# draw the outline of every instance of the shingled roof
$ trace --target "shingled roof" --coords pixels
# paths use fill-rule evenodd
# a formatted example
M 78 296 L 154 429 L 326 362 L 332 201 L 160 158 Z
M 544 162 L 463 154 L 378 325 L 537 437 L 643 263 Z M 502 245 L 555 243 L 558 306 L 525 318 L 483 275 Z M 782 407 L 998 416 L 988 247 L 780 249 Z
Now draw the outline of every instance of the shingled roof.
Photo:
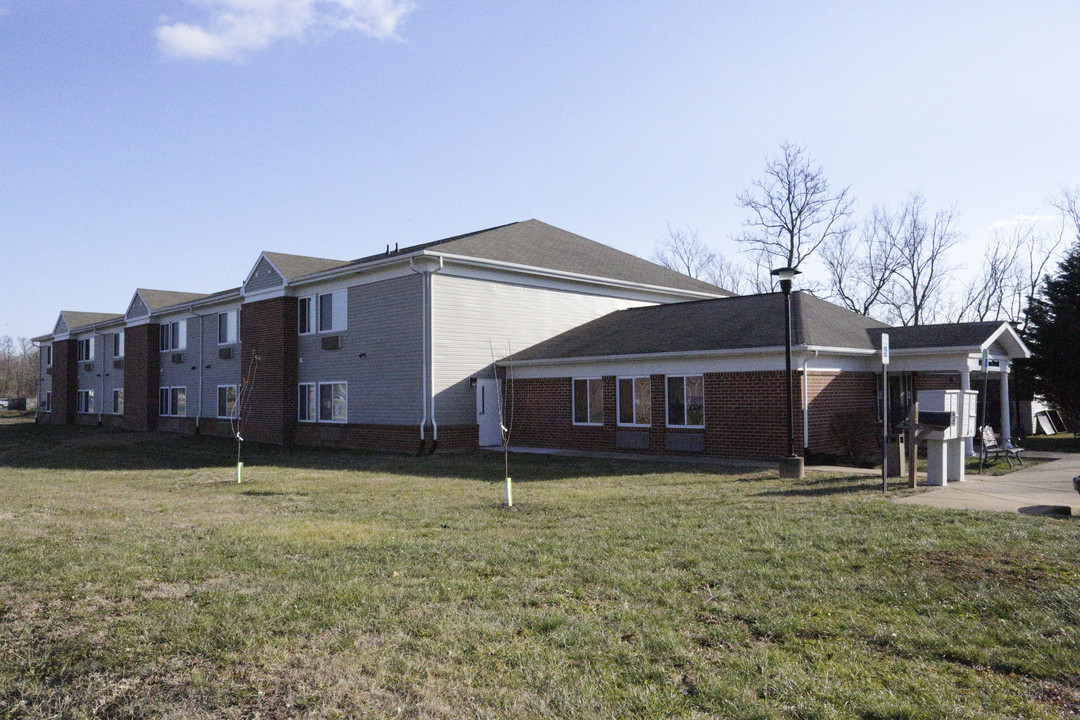
M 274 252 L 264 251 L 264 254 L 282 274 L 287 281 L 297 278 L 322 272 L 350 264 L 350 261 L 305 256 Z
M 123 320 L 123 314 L 73 311 L 61 311 L 61 315 L 69 331 L 73 331 L 93 325 L 114 320 Z
M 150 311 L 154 312 L 161 309 L 193 302 L 206 298 L 209 294 L 139 288 L 137 291 Z
M 514 354 L 509 361 L 524 361 L 688 352 L 779 348 L 784 346 L 784 310 L 782 293 L 773 293 L 643 307 L 613 312 Z M 792 344 L 872 352 L 880 349 L 880 333 L 888 331 L 892 350 L 928 348 L 978 348 L 1001 328 L 1003 321 L 905 327 L 892 327 L 803 292 L 793 292 L 792 297 Z

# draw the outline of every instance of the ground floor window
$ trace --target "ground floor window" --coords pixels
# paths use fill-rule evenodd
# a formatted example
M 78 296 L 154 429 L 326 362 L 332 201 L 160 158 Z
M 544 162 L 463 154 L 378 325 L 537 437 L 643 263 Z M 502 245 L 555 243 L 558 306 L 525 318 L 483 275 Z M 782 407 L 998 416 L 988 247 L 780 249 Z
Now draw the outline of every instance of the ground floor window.
M 90 413 L 94 412 L 94 391 L 92 390 L 81 390 L 77 391 L 77 400 L 76 411 L 80 413 Z
M 164 387 L 159 389 L 159 415 L 164 416 L 186 416 L 186 388 L 182 387 Z
M 319 384 L 319 422 L 347 422 L 347 382 L 326 382 Z
M 301 422 L 316 422 L 316 395 L 314 383 L 303 383 L 298 385 L 298 420 Z
M 647 376 L 637 377 L 617 378 L 618 425 L 641 426 L 651 426 L 651 379 Z
M 667 425 L 675 427 L 704 427 L 704 384 L 702 375 L 693 375 L 689 376 L 667 376 Z
M 222 418 L 236 418 L 236 410 L 237 388 L 235 385 L 217 386 L 218 400 L 217 417 Z
M 573 379 L 573 423 L 583 425 L 602 425 L 604 421 L 603 410 L 604 397 L 603 390 L 603 382 L 601 378 Z
M 112 410 L 114 414 L 122 415 L 124 412 L 124 389 L 114 389 L 112 394 L 113 396 L 113 403 Z
M 51 411 L 51 391 L 46 391 L 44 398 L 44 405 L 41 409 L 47 412 Z

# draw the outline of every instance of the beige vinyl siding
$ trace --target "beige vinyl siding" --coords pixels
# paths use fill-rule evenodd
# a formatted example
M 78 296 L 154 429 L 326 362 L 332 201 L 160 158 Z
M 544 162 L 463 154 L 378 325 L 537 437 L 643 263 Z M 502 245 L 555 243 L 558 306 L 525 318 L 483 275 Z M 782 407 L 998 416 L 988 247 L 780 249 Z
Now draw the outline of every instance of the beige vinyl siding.
M 610 312 L 650 304 L 639 301 L 509 284 L 440 274 L 433 276 L 433 293 L 435 401 L 436 421 L 441 424 L 475 423 L 475 389 L 469 386 L 470 377 L 492 377 L 492 346 L 496 361 L 507 355 L 507 342 L 513 353 Z
M 260 258 L 253 273 L 245 286 L 245 291 L 250 292 L 283 286 L 284 281 L 282 277 L 276 272 L 266 258 Z
M 348 288 L 347 330 L 340 332 L 324 332 L 299 336 L 299 383 L 341 382 L 348 382 L 348 423 L 353 424 L 419 425 L 423 416 L 422 387 L 423 378 L 422 285 L 420 274 L 407 276 Z M 333 336 L 340 337 L 341 349 L 322 350 L 322 339 Z

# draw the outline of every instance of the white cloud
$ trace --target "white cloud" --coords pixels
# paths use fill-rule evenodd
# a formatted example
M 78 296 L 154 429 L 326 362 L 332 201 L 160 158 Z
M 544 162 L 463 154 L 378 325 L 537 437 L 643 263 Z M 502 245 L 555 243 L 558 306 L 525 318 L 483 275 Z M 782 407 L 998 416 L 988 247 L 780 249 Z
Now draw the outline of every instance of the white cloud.
M 210 15 L 204 23 L 194 24 L 162 20 L 156 31 L 159 48 L 166 56 L 207 60 L 236 60 L 248 52 L 264 49 L 274 42 L 286 38 L 303 39 L 312 35 L 325 35 L 340 31 L 353 31 L 378 39 L 394 38 L 405 17 L 415 6 L 412 0 L 187 0 L 192 4 L 206 9 Z
M 1037 223 L 1044 220 L 1049 220 L 1056 219 L 1057 216 L 1051 215 L 1014 215 L 1009 219 L 996 220 L 991 226 L 991 229 L 1008 228 L 1015 227 L 1025 223 Z

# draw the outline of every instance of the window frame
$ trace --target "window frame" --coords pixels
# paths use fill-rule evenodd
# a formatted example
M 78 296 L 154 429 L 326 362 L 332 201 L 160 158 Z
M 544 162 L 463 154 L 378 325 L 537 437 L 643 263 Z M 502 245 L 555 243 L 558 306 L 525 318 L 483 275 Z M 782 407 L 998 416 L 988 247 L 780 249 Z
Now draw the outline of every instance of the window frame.
M 42 346 L 45 351 L 46 349 L 46 360 L 45 367 L 52 367 L 53 363 L 53 348 L 52 344 Z
M 81 338 L 77 340 L 77 362 L 94 362 L 95 356 L 95 347 L 94 336 L 87 338 Z M 85 344 L 86 352 L 84 352 L 84 342 Z
M 616 377 L 616 424 L 620 427 L 626 427 L 647 428 L 652 427 L 652 380 L 651 376 L 645 375 L 637 375 L 635 376 L 620 376 Z M 637 390 L 637 381 L 644 380 L 648 384 L 649 390 L 649 403 L 648 407 L 649 423 L 640 423 L 636 422 Z M 630 380 L 632 393 L 631 400 L 631 413 L 636 421 L 629 423 L 622 422 L 621 417 L 622 400 L 621 381 Z
M 76 396 L 76 413 L 81 414 L 94 414 L 94 389 L 77 390 Z
M 118 332 L 113 334 L 113 358 L 121 358 L 125 357 L 125 330 L 121 330 Z
M 238 418 L 237 412 L 238 388 L 235 384 L 217 385 L 217 418 L 234 420 Z M 221 390 L 232 390 L 232 402 L 233 408 L 231 413 L 221 414 L 222 405 Z M 226 407 L 228 407 L 228 392 L 226 392 Z
M 704 373 L 692 373 L 690 374 L 679 374 L 665 375 L 664 385 L 665 389 L 665 423 L 668 428 L 705 429 L 706 411 Z M 701 378 L 702 388 L 701 400 L 702 414 L 702 423 L 698 425 L 688 423 L 688 414 L 689 404 L 687 400 L 687 378 Z M 672 424 L 670 416 L 670 389 L 669 382 L 670 378 L 681 378 L 683 382 L 683 419 L 685 424 Z
M 572 382 L 571 405 L 571 414 L 572 424 L 576 426 L 585 426 L 600 427 L 604 426 L 603 377 L 573 377 Z M 590 383 L 595 382 L 600 383 L 601 393 L 600 422 L 595 422 L 591 421 L 592 415 Z M 577 419 L 577 382 L 585 382 L 586 410 L 587 422 L 579 422 Z
M 117 415 L 124 415 L 124 388 L 113 388 L 112 395 L 112 414 Z M 118 405 L 117 400 L 119 400 L 119 408 Z
M 159 417 L 187 417 L 186 386 L 171 386 L 169 387 L 159 387 Z M 184 413 L 180 413 L 176 412 L 181 393 L 183 394 L 184 406 Z M 162 400 L 164 399 L 164 408 Z M 162 412 L 163 408 L 166 412 Z
M 186 350 L 187 330 L 187 320 L 183 319 L 160 323 L 159 348 L 160 352 L 176 352 Z
M 316 423 L 319 412 L 317 392 L 317 383 L 311 382 L 306 382 L 302 383 L 298 383 L 297 408 L 297 421 L 303 423 Z M 311 398 L 310 403 L 305 403 L 302 394 L 305 389 L 310 390 L 311 394 Z M 306 412 L 309 408 L 311 413 L 307 413 L 308 417 L 302 417 L 302 407 Z
M 302 296 L 298 298 L 298 335 L 310 335 L 315 334 L 316 319 L 314 315 L 315 297 L 313 294 L 308 296 Z M 303 329 L 306 324 L 307 330 Z
M 236 344 L 239 338 L 239 314 L 236 309 L 224 311 L 217 313 L 217 345 L 224 346 Z M 225 341 L 222 340 L 222 318 L 225 318 Z
M 51 390 L 45 392 L 45 412 L 51 412 L 51 394 L 52 396 Z
M 336 424 L 346 424 L 348 421 L 348 381 L 336 380 L 334 381 L 321 381 L 317 383 L 318 387 L 316 398 L 316 407 L 318 418 L 317 422 L 321 423 Z M 344 386 L 344 417 L 340 419 L 333 419 L 333 398 L 331 394 L 331 419 L 324 419 L 322 416 L 322 387 L 334 387 L 336 385 L 340 385 Z

